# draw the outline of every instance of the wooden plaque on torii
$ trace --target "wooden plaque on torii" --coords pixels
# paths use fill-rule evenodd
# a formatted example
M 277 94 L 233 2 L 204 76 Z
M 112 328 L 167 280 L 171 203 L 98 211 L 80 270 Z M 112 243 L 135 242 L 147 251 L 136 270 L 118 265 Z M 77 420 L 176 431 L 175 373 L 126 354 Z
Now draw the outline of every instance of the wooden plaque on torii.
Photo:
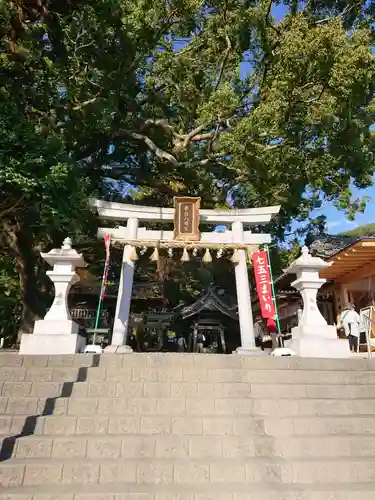
M 200 216 L 199 211 L 201 198 L 197 197 L 174 197 L 174 231 L 173 235 L 175 240 L 184 241 L 200 241 L 200 236 L 199 230 Z

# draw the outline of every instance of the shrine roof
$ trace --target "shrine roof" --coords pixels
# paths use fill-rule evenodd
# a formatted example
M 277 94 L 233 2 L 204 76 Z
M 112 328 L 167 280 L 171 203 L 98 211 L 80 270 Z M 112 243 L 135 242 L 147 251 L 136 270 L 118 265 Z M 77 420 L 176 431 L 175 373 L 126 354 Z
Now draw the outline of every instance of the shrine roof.
M 329 235 L 316 238 L 309 247 L 310 254 L 314 256 L 322 258 L 324 260 L 331 258 L 335 254 L 343 250 L 357 241 L 358 241 L 358 237 L 339 235 Z
M 274 284 L 277 292 L 282 290 L 286 291 L 287 290 L 296 290 L 290 285 L 296 278 L 296 274 L 290 273 L 285 273 L 285 272 L 279 276 L 274 280 Z
M 351 244 L 336 252 L 329 258 L 330 266 L 324 270 L 320 272 L 320 276 L 328 280 L 333 280 L 337 282 L 347 283 L 367 278 L 375 273 L 375 237 L 363 237 L 357 239 Z
M 329 235 L 318 237 L 313 241 L 309 247 L 309 251 L 311 255 L 322 258 L 323 260 L 327 260 L 334 256 L 336 253 L 340 252 L 349 247 L 358 240 L 358 237 Z M 295 289 L 290 285 L 296 278 L 296 274 L 284 272 L 276 278 L 274 282 L 277 294 L 291 294 L 295 293 Z
M 316 239 L 309 247 L 311 255 L 322 258 L 322 259 L 331 263 L 330 267 L 320 272 L 320 276 L 330 281 L 340 282 L 347 282 L 363 278 L 375 273 L 375 237 L 331 236 L 325 236 Z M 289 286 L 297 276 L 293 274 L 282 273 L 275 281 L 276 293 L 285 292 L 293 287 Z
M 182 308 L 178 311 L 177 307 L 175 311 L 180 314 L 183 319 L 186 319 L 200 313 L 203 309 L 211 309 L 216 310 L 227 316 L 231 317 L 233 319 L 238 320 L 238 316 L 236 306 L 231 306 L 221 297 L 217 293 L 214 288 L 210 288 L 207 292 L 203 294 L 192 304 L 188 306 Z

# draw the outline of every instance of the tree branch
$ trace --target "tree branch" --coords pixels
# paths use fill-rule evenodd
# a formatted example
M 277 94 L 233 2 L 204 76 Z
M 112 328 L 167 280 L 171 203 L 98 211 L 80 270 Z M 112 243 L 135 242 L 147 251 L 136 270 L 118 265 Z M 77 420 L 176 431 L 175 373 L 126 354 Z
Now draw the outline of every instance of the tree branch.
M 198 134 L 191 138 L 190 141 L 192 142 L 196 142 L 205 140 L 209 140 L 215 138 L 215 135 L 217 135 L 214 130 L 213 132 L 209 132 L 201 134 Z M 220 131 L 217 132 L 220 133 Z
M 150 151 L 154 153 L 161 160 L 169 162 L 175 167 L 182 166 L 187 164 L 190 162 L 179 162 L 175 156 L 159 147 L 146 135 L 124 129 L 114 134 L 112 138 L 119 137 L 117 138 L 125 137 L 139 141 L 144 143 Z M 212 132 L 204 134 L 199 134 L 199 132 L 205 126 L 201 125 L 185 136 L 182 146 L 186 148 L 190 141 L 194 141 L 205 140 L 214 137 L 215 132 Z M 218 158 L 223 157 L 222 152 L 201 160 L 191 162 L 195 166 L 205 166 L 211 163 L 215 163 L 219 165 L 227 167 L 224 163 L 218 161 Z
M 205 127 L 205 125 L 200 125 L 187 134 L 180 134 L 176 133 L 172 125 L 168 124 L 168 122 L 164 119 L 147 119 L 142 125 L 140 129 L 142 131 L 149 126 L 153 125 L 161 128 L 170 135 L 174 136 L 174 149 L 177 151 L 182 151 L 186 150 L 190 142 L 196 142 L 213 139 L 215 136 L 215 132 L 208 132 L 200 134 L 200 133 Z
M 201 46 L 203 42 L 201 40 L 195 47 L 194 43 L 199 37 L 200 32 L 199 34 L 194 34 L 190 40 L 185 47 L 174 53 L 178 57 L 185 54 L 194 49 L 199 48 L 200 44 Z
M 218 159 L 223 157 L 223 155 L 222 153 L 218 153 L 215 155 L 211 155 L 210 157 L 199 160 L 194 161 L 191 163 L 195 166 L 205 166 L 211 163 L 215 163 L 224 165 L 224 163 L 218 161 Z
M 114 137 L 120 137 L 122 136 L 142 142 L 146 145 L 148 149 L 154 153 L 158 158 L 162 160 L 167 161 L 176 167 L 179 166 L 178 160 L 171 154 L 162 149 L 155 144 L 148 136 L 134 132 L 123 129 L 118 132 L 114 134 Z
M 198 134 L 203 130 L 205 126 L 204 125 L 200 125 L 194 129 L 189 133 L 184 136 L 182 145 L 183 149 L 186 149 L 190 141 L 194 140 L 198 140 L 200 139 L 195 139 Z
M 232 47 L 231 41 L 228 35 L 226 33 L 225 36 L 227 47 L 224 54 L 223 58 L 218 75 L 216 83 L 214 86 L 214 91 L 216 91 L 220 85 L 223 74 L 227 60 L 229 56 L 230 51 Z
M 267 10 L 266 16 L 265 21 L 266 19 L 266 25 L 274 30 L 278 34 L 280 34 L 280 30 L 273 25 L 270 21 L 270 17 L 273 1 L 274 0 L 270 0 Z
M 72 110 L 75 111 L 81 110 L 83 108 L 95 102 L 100 98 L 99 94 L 96 95 L 96 96 L 83 102 L 76 105 L 72 107 Z
M 329 22 L 335 19 L 342 19 L 342 18 L 356 7 L 361 5 L 363 3 L 360 1 L 351 5 L 347 5 L 344 9 L 340 14 L 334 16 L 330 16 L 316 21 L 312 24 L 317 25 L 322 24 L 326 22 Z
M 274 144 L 263 144 L 255 142 L 252 142 L 250 143 L 256 147 L 260 148 L 265 152 L 275 150 L 280 148 L 286 146 L 286 141 L 285 141 Z
M 274 55 L 274 50 L 280 43 L 278 39 L 272 44 L 269 50 L 265 50 L 261 60 L 264 64 L 264 69 L 262 78 L 262 82 L 260 87 L 262 88 L 265 83 L 269 68 L 270 64 L 270 60 L 269 57 Z M 281 32 L 279 29 L 270 22 L 270 18 L 273 1 L 274 0 L 270 0 L 268 6 L 265 18 L 265 23 L 267 27 L 273 29 L 279 36 Z M 269 41 L 265 39 L 265 43 Z
M 295 102 L 298 103 L 310 104 L 314 102 L 316 102 L 320 100 L 326 88 L 327 83 L 324 83 L 320 92 L 317 96 L 306 100 L 299 100 Z
M 157 127 L 160 127 L 165 130 L 168 134 L 180 137 L 182 137 L 175 133 L 173 127 L 164 119 L 147 119 L 142 125 L 140 128 L 141 131 L 148 127 L 153 125 Z
M 4 210 L 0 213 L 0 218 L 1 218 L 10 213 L 19 206 L 22 201 L 24 200 L 25 196 L 24 194 L 15 204 L 8 208 Z

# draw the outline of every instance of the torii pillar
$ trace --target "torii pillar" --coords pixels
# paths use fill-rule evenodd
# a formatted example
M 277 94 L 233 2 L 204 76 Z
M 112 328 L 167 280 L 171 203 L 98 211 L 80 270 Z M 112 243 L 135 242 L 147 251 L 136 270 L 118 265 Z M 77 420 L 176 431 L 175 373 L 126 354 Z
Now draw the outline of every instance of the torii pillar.
M 130 255 L 132 251 L 132 246 L 126 245 L 123 251 L 123 255 L 116 308 L 111 345 L 107 346 L 106 352 L 112 352 L 123 353 L 132 352 L 131 346 L 126 345 L 129 328 L 130 311 L 134 274 L 135 261 L 131 260 Z M 127 222 L 127 231 L 130 239 L 136 240 L 139 222 L 137 218 L 129 218 Z
M 254 326 L 251 302 L 251 297 L 246 256 L 246 252 L 243 248 L 238 250 L 238 261 L 235 265 L 235 273 L 237 297 L 241 341 L 241 345 L 235 352 L 238 354 L 263 355 L 263 351 L 255 346 Z M 232 224 L 233 235 L 243 242 L 244 239 L 243 225 L 241 221 L 237 221 Z

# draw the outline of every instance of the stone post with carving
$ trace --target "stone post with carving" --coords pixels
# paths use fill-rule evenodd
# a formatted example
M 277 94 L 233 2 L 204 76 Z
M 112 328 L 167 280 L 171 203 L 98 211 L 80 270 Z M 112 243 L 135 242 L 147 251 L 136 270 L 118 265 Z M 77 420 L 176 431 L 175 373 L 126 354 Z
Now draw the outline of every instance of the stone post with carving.
M 81 254 L 78 254 L 72 247 L 72 242 L 70 238 L 66 238 L 61 248 L 52 250 L 48 253 L 41 253 L 42 258 L 54 269 L 46 273 L 54 284 L 55 290 L 55 295 L 53 303 L 43 320 L 39 320 L 35 322 L 33 334 L 22 334 L 19 354 L 70 354 L 78 352 L 83 352 L 86 343 L 85 338 L 78 334 L 78 325 L 71 318 L 68 306 L 68 297 L 69 291 L 73 284 L 80 280 L 74 269 L 87 266 Z
M 317 293 L 326 280 L 319 277 L 319 272 L 330 265 L 320 258 L 311 256 L 307 247 L 303 247 L 301 256 L 293 262 L 286 272 L 290 274 L 296 274 L 296 280 L 290 284 L 301 293 L 303 301 L 303 310 L 299 320 L 298 326 L 292 329 L 292 339 L 287 343 L 287 347 L 293 350 L 297 355 L 302 357 L 329 358 L 343 358 L 350 357 L 349 345 L 347 341 L 337 339 L 336 326 L 329 326 L 319 310 L 317 303 Z

